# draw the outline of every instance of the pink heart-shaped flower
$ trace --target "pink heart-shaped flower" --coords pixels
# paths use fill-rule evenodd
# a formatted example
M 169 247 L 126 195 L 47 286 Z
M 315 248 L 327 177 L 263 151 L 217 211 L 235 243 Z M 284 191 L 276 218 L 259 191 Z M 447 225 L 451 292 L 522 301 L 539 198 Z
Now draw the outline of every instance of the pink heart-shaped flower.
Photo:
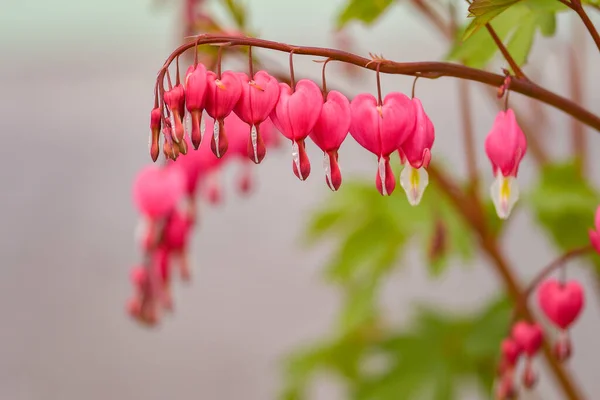
M 133 185 L 133 199 L 140 212 L 151 218 L 158 218 L 163 217 L 174 209 L 178 202 L 183 197 L 185 186 L 185 176 L 180 168 L 161 168 L 153 164 L 142 169 L 138 174 Z
M 539 350 L 543 341 L 543 330 L 537 323 L 531 324 L 525 321 L 520 321 L 515 324 L 512 329 L 512 337 L 517 344 L 522 348 L 525 353 L 530 357 L 534 356 Z
M 570 281 L 563 284 L 555 279 L 548 279 L 540 285 L 538 292 L 538 300 L 540 307 L 549 320 L 562 329 L 566 329 L 577 319 L 581 312 L 585 303 L 584 291 L 582 286 L 577 281 Z
M 377 156 L 379 164 L 376 179 L 376 185 L 381 195 L 390 195 L 395 187 L 395 179 L 389 161 L 389 156 L 400 147 L 415 129 L 416 121 L 416 112 L 411 100 L 403 94 L 395 92 L 387 95 L 380 106 L 372 94 L 359 94 L 351 103 L 352 121 L 350 127 L 350 133 L 359 144 Z
M 251 80 L 245 73 L 238 73 L 238 77 L 242 85 L 241 97 L 235 107 L 234 111 L 242 121 L 249 125 L 256 125 L 261 123 L 267 119 L 275 107 L 279 98 L 280 90 L 278 81 L 272 76 L 265 71 L 258 71 Z
M 351 121 L 351 116 L 350 103 L 346 97 L 338 91 L 332 90 L 327 94 L 327 98 L 323 105 L 320 115 L 310 135 L 310 137 L 324 153 L 324 164 L 326 171 L 326 182 L 331 189 L 335 191 L 339 189 L 342 181 L 341 172 L 338 163 L 338 150 L 341 145 L 347 136 Z
M 270 116 L 273 123 L 282 134 L 293 142 L 293 162 L 292 164 L 295 175 L 301 180 L 305 180 L 310 174 L 310 162 L 306 153 L 304 140 L 310 133 L 314 127 L 321 112 L 323 104 L 323 99 L 321 91 L 315 83 L 306 79 L 302 79 L 296 83 L 294 91 L 289 85 L 282 83 L 279 84 L 280 90 L 280 95 L 276 106 Z
M 321 112 L 323 104 L 323 98 L 320 88 L 313 82 L 307 79 L 302 79 L 297 82 L 293 92 L 290 86 L 284 83 L 279 83 L 280 91 L 280 95 L 276 106 L 271 115 L 271 120 L 284 136 L 293 141 L 298 142 L 305 139 L 310 133 L 314 127 Z
M 242 91 L 242 85 L 238 77 L 237 73 L 230 71 L 224 71 L 219 79 L 214 72 L 210 71 L 207 74 L 207 83 L 204 106 L 208 115 L 215 119 L 217 122 L 213 129 L 213 134 L 211 140 L 211 148 L 214 154 L 219 158 L 226 154 L 228 147 L 228 139 L 225 132 L 224 120 L 233 110 L 240 98 Z
M 502 358 L 507 362 L 509 366 L 515 366 L 521 354 L 522 350 L 515 340 L 511 339 L 512 338 L 507 338 L 502 341 L 501 348 Z
M 401 147 L 401 154 L 410 164 L 414 168 L 428 167 L 431 157 L 431 151 L 435 138 L 435 129 L 433 124 L 425 112 L 419 99 L 413 97 L 412 102 L 415 109 L 416 117 L 416 121 L 415 128 L 411 135 L 405 140 Z
M 510 176 L 517 177 L 519 165 L 525 155 L 527 150 L 527 141 L 523 132 L 517 123 L 515 114 L 511 108 L 505 111 L 499 111 L 496 117 L 492 128 L 488 134 L 485 141 L 485 151 L 492 165 L 494 174 L 500 173 L 505 177 Z

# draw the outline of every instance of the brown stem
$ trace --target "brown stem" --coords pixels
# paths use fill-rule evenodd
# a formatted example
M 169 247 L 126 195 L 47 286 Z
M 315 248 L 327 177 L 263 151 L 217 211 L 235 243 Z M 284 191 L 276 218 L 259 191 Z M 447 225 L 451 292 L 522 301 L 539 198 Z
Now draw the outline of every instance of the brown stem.
M 582 0 L 571 0 L 570 2 L 566 1 L 560 1 L 562 2 L 577 13 L 592 37 L 599 51 L 600 51 L 600 35 L 592 22 L 586 12 L 581 1 Z
M 526 303 L 521 302 L 523 290 L 512 272 L 513 270 L 498 247 L 496 240 L 487 229 L 480 213 L 473 209 L 477 206 L 470 197 L 465 197 L 451 180 L 433 165 L 429 165 L 428 171 L 431 177 L 436 180 L 439 186 L 456 208 L 459 213 L 478 236 L 482 248 L 501 277 L 512 300 L 519 308 L 522 316 L 529 321 L 535 321 L 533 314 Z M 566 397 L 571 400 L 580 400 L 585 399 L 573 379 L 554 355 L 550 345 L 544 340 L 543 351 L 550 368 L 563 390 Z
M 369 59 L 347 52 L 325 48 L 292 46 L 287 44 L 253 38 L 206 34 L 198 38 L 198 44 L 209 44 L 228 43 L 235 46 L 239 45 L 265 48 L 290 53 L 293 49 L 295 54 L 316 56 L 328 58 L 373 70 L 379 65 L 381 73 L 398 74 L 413 76 L 417 75 L 432 79 L 444 76 L 450 76 L 479 82 L 498 87 L 504 82 L 504 76 L 457 64 L 444 62 L 424 62 L 402 63 L 385 60 L 375 63 Z M 511 90 L 541 101 L 557 108 L 599 131 L 600 131 L 600 118 L 572 101 L 547 90 L 529 81 L 516 78 L 511 82 Z M 195 42 L 180 45 L 168 58 L 158 76 L 159 83 L 174 58 L 195 45 Z M 159 86 L 161 96 L 165 89 Z
M 569 64 L 569 82 L 571 99 L 579 104 L 583 104 L 582 70 L 583 60 L 578 60 L 578 56 L 574 47 L 568 47 L 569 56 L 568 60 Z M 573 153 L 574 153 L 577 171 L 581 176 L 585 176 L 586 164 L 587 143 L 583 125 L 578 120 L 572 120 L 571 123 Z M 575 35 L 579 30 L 579 25 L 575 25 Z
M 510 66 L 517 78 L 522 78 L 520 79 L 528 80 L 527 78 L 516 62 L 514 60 L 505 46 L 492 27 L 488 22 L 485 26 L 494 41 L 496 45 L 503 55 L 503 56 Z

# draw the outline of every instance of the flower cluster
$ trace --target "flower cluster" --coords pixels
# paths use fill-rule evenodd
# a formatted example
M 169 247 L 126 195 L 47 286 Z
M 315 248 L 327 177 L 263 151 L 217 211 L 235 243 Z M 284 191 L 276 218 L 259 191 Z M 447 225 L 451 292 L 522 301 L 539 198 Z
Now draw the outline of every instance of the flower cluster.
M 391 195 L 395 188 L 395 180 L 390 164 L 390 156 L 397 151 L 404 166 L 400 181 L 412 205 L 418 204 L 428 183 L 427 172 L 435 135 L 434 126 L 424 110 L 420 100 L 397 92 L 390 93 L 383 100 L 370 94 L 360 94 L 350 101 L 340 92 L 323 90 L 311 80 L 303 79 L 289 84 L 279 82 L 264 70 L 252 75 L 234 71 L 210 72 L 201 64 L 195 63 L 187 70 L 184 81 L 169 86 L 151 113 L 151 129 L 150 152 L 154 161 L 158 158 L 161 129 L 164 137 L 163 152 L 174 161 L 179 153 L 188 152 L 184 139 L 186 120 L 190 126 L 190 136 L 193 147 L 197 149 L 204 137 L 202 121 L 204 112 L 215 121 L 210 140 L 212 152 L 219 159 L 229 150 L 229 116 L 233 114 L 247 125 L 247 157 L 257 164 L 265 158 L 266 150 L 262 132 L 265 124 L 272 123 L 292 144 L 292 170 L 301 181 L 309 177 L 311 166 L 305 148 L 307 139 L 311 139 L 324 153 L 325 182 L 334 191 L 339 189 L 342 179 L 338 161 L 338 151 L 349 133 L 362 146 L 378 157 L 376 185 L 382 195 Z
M 150 165 L 141 170 L 136 177 L 133 187 L 133 200 L 142 217 L 137 233 L 139 245 L 143 254 L 142 264 L 131 270 L 131 278 L 135 293 L 128 303 L 128 313 L 141 322 L 152 326 L 158 321 L 162 310 L 172 310 L 171 279 L 173 266 L 177 267 L 183 280 L 190 280 L 190 270 L 187 256 L 189 239 L 193 229 L 197 224 L 196 201 L 199 193 L 210 204 L 220 203 L 222 196 L 218 179 L 214 179 L 226 161 L 242 160 L 242 173 L 238 183 L 238 190 L 243 194 L 249 193 L 252 186 L 252 179 L 249 173 L 251 164 L 247 157 L 247 140 L 246 124 L 233 113 L 225 118 L 228 127 L 229 149 L 226 157 L 219 158 L 213 157 L 209 141 L 202 142 L 197 151 L 188 152 L 184 150 L 194 145 L 188 137 L 182 137 L 179 145 L 174 141 L 170 148 L 168 142 L 162 147 L 168 156 L 178 161 L 169 160 L 164 166 Z M 265 146 L 274 146 L 278 144 L 272 123 L 266 122 L 261 126 L 263 133 Z M 203 129 L 214 130 L 215 121 L 207 118 L 203 122 Z M 183 126 L 185 131 L 193 132 L 192 128 Z M 192 118 L 187 122 L 192 122 L 195 118 L 191 112 Z
M 539 306 L 545 316 L 552 325 L 559 329 L 558 337 L 553 347 L 554 356 L 563 363 L 571 356 L 572 348 L 567 330 L 578 318 L 584 306 L 585 300 L 583 288 L 577 281 L 561 281 L 554 279 L 548 279 L 539 286 L 537 296 Z M 537 378 L 532 366 L 532 358 L 540 351 L 544 338 L 544 333 L 542 328 L 539 324 L 520 321 L 513 325 L 510 337 L 503 340 L 501 347 L 501 358 L 499 368 L 500 379 L 497 388 L 496 397 L 501 400 L 514 398 L 517 392 L 514 380 L 515 371 L 519 360 L 522 356 L 526 357 L 522 377 L 522 385 L 528 389 L 535 385 Z

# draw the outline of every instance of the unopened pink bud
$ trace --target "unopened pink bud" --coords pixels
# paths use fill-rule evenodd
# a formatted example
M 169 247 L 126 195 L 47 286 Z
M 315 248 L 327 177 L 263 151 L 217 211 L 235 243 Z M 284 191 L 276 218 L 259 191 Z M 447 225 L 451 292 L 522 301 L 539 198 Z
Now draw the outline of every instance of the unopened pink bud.
M 159 141 L 161 129 L 161 125 L 162 113 L 159 108 L 154 108 L 151 112 L 151 121 L 150 125 L 151 131 L 150 144 L 150 154 L 153 161 L 155 162 L 158 158 L 160 150 L 159 145 Z

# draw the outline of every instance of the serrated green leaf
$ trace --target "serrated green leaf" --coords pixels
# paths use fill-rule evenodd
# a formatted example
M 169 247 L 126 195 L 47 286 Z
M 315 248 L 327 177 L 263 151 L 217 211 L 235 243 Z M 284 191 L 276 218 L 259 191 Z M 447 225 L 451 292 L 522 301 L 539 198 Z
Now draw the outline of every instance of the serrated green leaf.
M 487 30 L 480 30 L 475 33 L 466 40 L 461 39 L 465 34 L 459 33 L 447 57 L 448 60 L 455 60 L 463 62 L 466 65 L 475 68 L 482 68 L 486 66 L 498 51 L 498 50 L 492 38 Z M 499 38 L 503 40 L 507 38 L 509 34 L 521 17 L 523 9 L 520 7 L 512 7 L 496 18 L 491 24 Z
M 515 4 L 521 0 L 473 0 L 469 7 L 469 17 L 474 17 L 463 33 L 462 41 L 466 40 L 481 28 Z
M 388 8 L 395 0 L 348 0 L 346 4 L 343 7 L 337 18 L 337 28 L 339 29 L 343 28 L 346 24 L 354 20 L 363 22 L 366 25 L 370 25 L 378 19 Z

